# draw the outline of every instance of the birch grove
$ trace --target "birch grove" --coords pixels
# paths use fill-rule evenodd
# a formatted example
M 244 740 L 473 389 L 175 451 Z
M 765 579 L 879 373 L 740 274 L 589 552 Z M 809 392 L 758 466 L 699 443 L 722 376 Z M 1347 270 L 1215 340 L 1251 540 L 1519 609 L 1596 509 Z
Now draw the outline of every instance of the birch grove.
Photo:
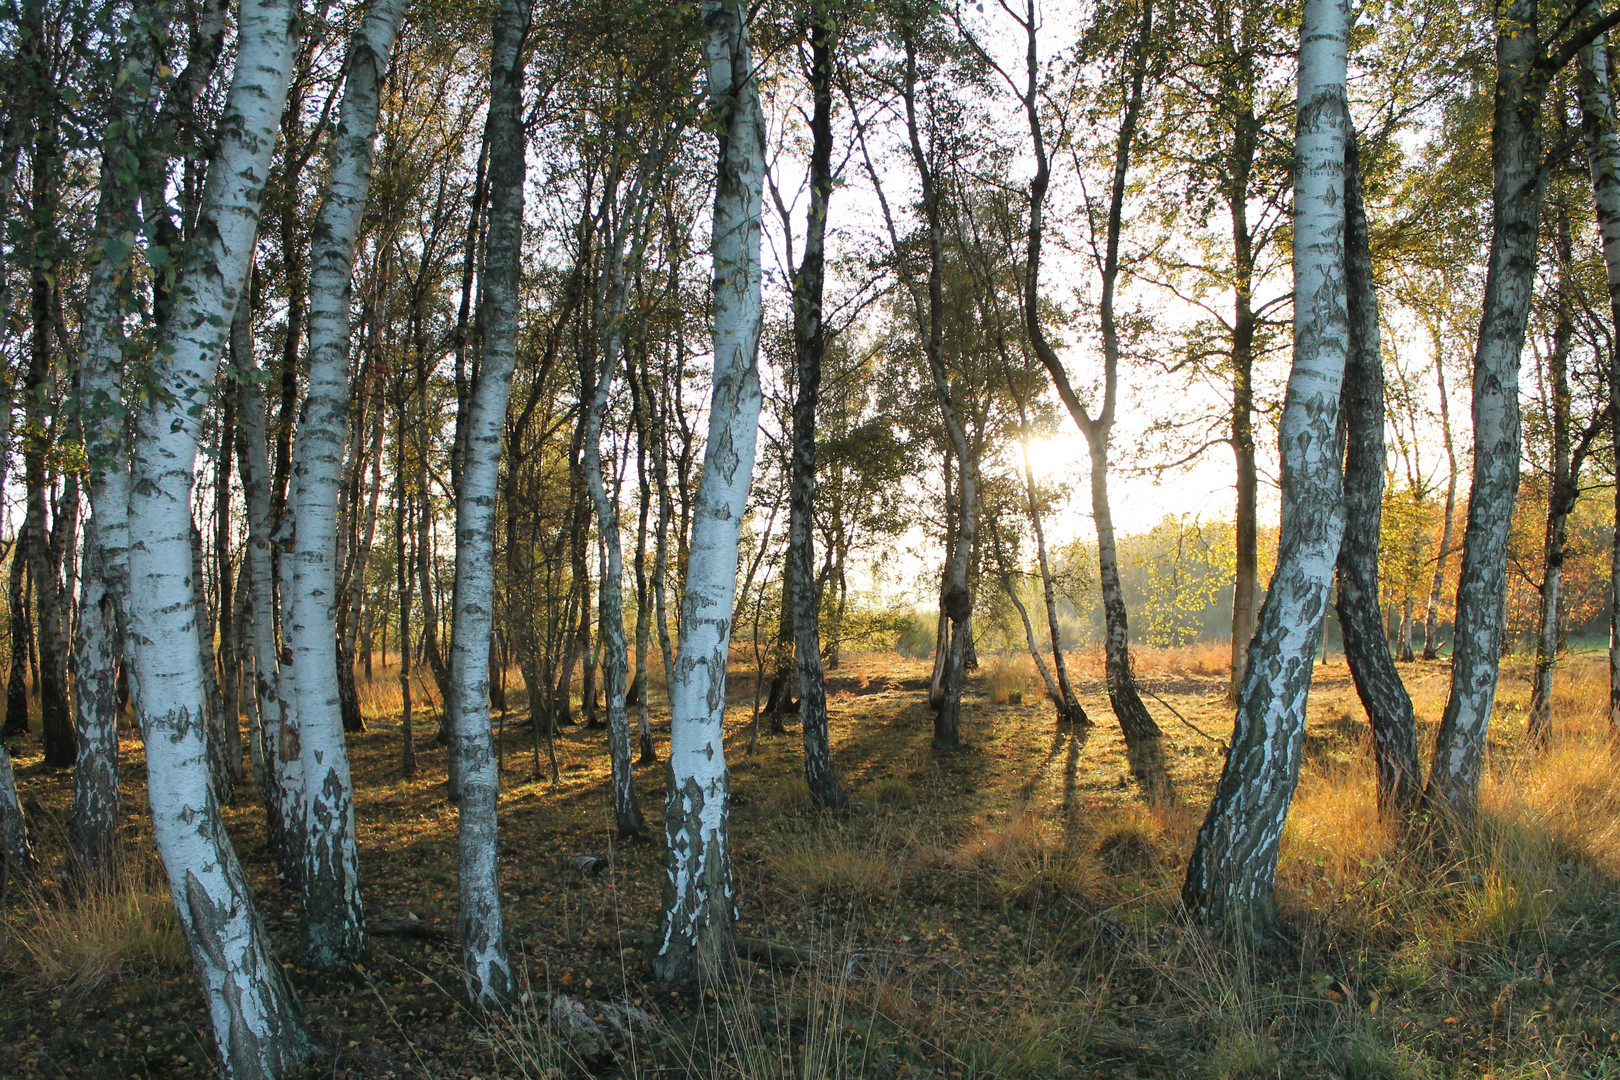
M 32 0 L 0 11 L 0 534 L 7 714 L 0 730 L 0 983 L 15 991 L 0 1072 L 335 1074 L 658 1071 L 706 1076 L 776 1061 L 796 1075 L 1141 1070 L 1350 1072 L 1488 1026 L 1495 1069 L 1585 1074 L 1605 1060 L 1603 931 L 1616 882 L 1610 744 L 1620 726 L 1620 147 L 1608 53 L 1620 6 L 1595 0 L 1389 10 L 1337 0 L 1278 7 L 1129 0 L 1076 7 L 785 0 L 664 5 L 506 0 L 479 7 L 382 0 L 112 3 Z M 1531 969 L 1570 988 L 1510 1034 L 1480 972 Z M 1262 1031 L 1209 994 L 1205 934 L 1247 1000 L 1298 1003 Z M 1446 969 L 1451 1023 L 1401 966 L 1420 953 Z M 1081 1003 L 1113 1032 L 1065 1021 Z

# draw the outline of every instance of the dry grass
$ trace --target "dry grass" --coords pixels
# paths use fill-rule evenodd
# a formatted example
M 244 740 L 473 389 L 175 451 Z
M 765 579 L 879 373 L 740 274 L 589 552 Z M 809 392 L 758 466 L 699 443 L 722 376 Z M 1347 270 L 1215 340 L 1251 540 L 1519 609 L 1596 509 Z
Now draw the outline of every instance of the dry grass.
M 1103 895 L 1108 879 L 1093 853 L 1081 840 L 1061 838 L 1051 824 L 1041 821 L 1035 813 L 1022 811 L 976 829 L 949 857 L 948 865 L 958 870 L 978 873 L 988 890 L 987 898 L 997 903 L 1032 903 L 1047 899 L 1064 899 L 1079 902 L 1091 901 Z
M 781 889 L 813 897 L 835 897 L 872 901 L 892 894 L 900 884 L 902 875 L 894 854 L 869 846 L 846 834 L 836 826 L 830 825 L 785 838 L 767 860 Z
M 559 782 L 534 781 L 510 761 L 501 792 L 503 842 L 523 858 L 503 867 L 508 934 L 539 970 L 530 1000 L 482 1040 L 468 1040 L 452 947 L 381 938 L 367 972 L 379 992 L 359 1004 L 344 979 L 293 970 L 317 1029 L 343 1047 L 350 1075 L 526 1076 L 568 1080 L 588 1074 L 579 1048 L 557 1038 L 546 987 L 589 1003 L 642 1001 L 661 1026 L 597 1075 L 809 1080 L 816 1078 L 1322 1077 L 1327 1078 L 1620 1077 L 1612 987 L 1620 982 L 1620 770 L 1606 739 L 1607 672 L 1599 661 L 1576 656 L 1558 674 L 1555 743 L 1542 754 L 1520 746 L 1526 696 L 1519 661 L 1504 669 L 1475 843 L 1445 861 L 1377 818 L 1364 720 L 1341 658 L 1316 670 L 1304 769 L 1284 842 L 1277 889 L 1291 949 L 1259 957 L 1221 948 L 1179 920 L 1177 890 L 1222 756 L 1153 703 L 1180 801 L 1148 807 L 1129 780 L 1117 727 L 1108 719 L 1099 662 L 1075 669 L 1078 687 L 1097 725 L 1055 738 L 1047 702 L 992 707 L 976 692 L 964 704 L 964 753 L 930 753 L 925 663 L 846 656 L 832 713 L 833 753 L 852 808 L 841 816 L 811 813 L 796 733 L 732 758 L 734 856 L 745 937 L 781 944 L 787 963 L 741 963 L 738 978 L 674 998 L 655 983 L 648 958 L 665 867 L 657 844 L 617 844 L 607 811 L 604 738 L 580 727 L 558 733 Z M 443 751 L 419 746 L 419 774 L 398 778 L 398 732 L 383 724 L 351 741 L 368 909 L 455 926 L 454 811 L 443 803 Z M 120 969 L 115 993 L 89 996 L 80 1017 L 112 1051 L 110 1075 L 207 1076 L 201 1043 L 193 1067 L 140 1063 L 147 1022 L 177 1043 L 205 1025 L 195 993 L 173 991 L 185 960 L 135 957 Z M 1137 653 L 1158 694 L 1212 733 L 1226 734 L 1225 645 Z M 0 1027 L 0 1073 L 35 1078 L 58 1074 L 9 1056 L 6 1039 L 30 1037 L 72 980 L 51 976 L 16 944 L 40 913 L 12 907 L 2 981 L 19 987 L 34 1020 Z M 291 908 L 256 840 L 262 826 L 250 792 L 226 817 L 268 913 Z M 1445 695 L 1445 663 L 1402 665 L 1428 749 Z M 70 786 L 25 754 L 20 783 L 58 809 Z M 752 689 L 740 668 L 725 728 L 734 747 L 747 738 Z M 656 832 L 663 770 L 636 770 L 643 808 Z M 138 743 L 125 745 L 130 816 L 141 814 Z M 95 1075 L 75 1040 L 62 1037 L 61 1070 Z M 593 877 L 569 867 L 575 853 L 608 855 L 609 869 Z M 271 924 L 285 951 L 293 920 Z M 659 750 L 667 747 L 664 719 L 654 713 Z M 393 668 L 373 681 L 397 687 Z
M 1028 654 L 993 655 L 983 666 L 983 678 L 992 700 L 998 705 L 1020 704 L 1029 699 L 1031 688 L 1037 681 L 1037 674 Z
M 41 985 L 75 1003 L 88 1000 L 122 977 L 184 970 L 190 963 L 171 897 L 158 868 L 151 862 L 122 869 L 111 886 L 71 900 L 35 895 L 25 916 L 13 931 L 15 943 Z

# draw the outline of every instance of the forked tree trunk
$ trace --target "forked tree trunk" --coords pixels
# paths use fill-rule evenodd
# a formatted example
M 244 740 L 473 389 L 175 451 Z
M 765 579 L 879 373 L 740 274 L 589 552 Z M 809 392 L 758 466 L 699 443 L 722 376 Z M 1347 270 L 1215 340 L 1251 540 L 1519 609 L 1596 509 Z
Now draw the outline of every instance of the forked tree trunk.
M 792 635 L 789 651 L 796 661 L 806 780 L 814 804 L 835 809 L 847 803 L 831 758 L 824 674 L 821 664 L 819 600 L 815 577 L 814 528 L 816 460 L 816 425 L 826 334 L 823 316 L 826 217 L 834 182 L 832 162 L 832 94 L 839 29 L 824 0 L 813 0 L 809 14 L 810 67 L 808 73 L 812 97 L 809 193 L 804 256 L 793 284 L 794 332 L 798 387 L 793 406 L 789 487 L 790 515 L 784 602 Z
M 1546 180 L 1538 123 L 1548 79 L 1535 18 L 1537 0 L 1510 0 L 1498 14 L 1497 71 L 1492 139 L 1493 181 L 1492 234 L 1482 315 L 1473 361 L 1473 471 L 1456 602 L 1450 690 L 1438 733 L 1423 800 L 1446 827 L 1468 827 L 1475 816 L 1488 726 L 1496 690 L 1503 631 L 1507 553 L 1511 519 L 1518 486 L 1520 452 L 1519 367 L 1534 284 L 1541 204 Z
M 208 774 L 202 679 L 197 648 L 173 644 L 195 641 L 197 619 L 191 588 L 191 497 L 201 413 L 213 388 L 217 358 L 223 353 L 227 328 L 247 278 L 263 189 L 293 61 L 293 7 L 285 0 L 243 0 L 238 23 L 237 59 L 197 224 L 199 270 L 183 274 L 160 347 L 155 353 L 153 375 L 173 396 L 150 396 L 137 409 L 130 515 L 130 625 L 150 780 L 148 788 L 157 846 L 164 862 L 181 924 L 208 1003 L 226 1075 L 237 1079 L 294 1075 L 309 1058 L 309 1039 L 290 986 L 269 941 L 224 826 Z
M 1074 391 L 1061 360 L 1047 338 L 1041 317 L 1040 266 L 1044 235 L 1044 212 L 1050 169 L 1038 107 L 1037 12 L 1032 0 L 1026 13 L 1026 84 L 1023 99 L 1036 165 L 1030 188 L 1030 213 L 1023 290 L 1024 322 L 1030 341 L 1077 427 L 1087 440 L 1091 463 L 1091 488 L 1093 515 L 1098 537 L 1099 582 L 1104 610 L 1105 675 L 1110 701 L 1124 736 L 1132 772 L 1149 800 L 1167 800 L 1175 795 L 1163 757 L 1162 733 L 1147 710 L 1136 687 L 1131 659 L 1129 630 L 1108 493 L 1109 454 L 1115 417 L 1121 352 L 1114 305 L 1120 266 L 1119 251 L 1131 149 L 1144 99 L 1144 89 L 1152 48 L 1153 4 L 1142 5 L 1126 101 L 1116 142 L 1106 225 L 1099 310 L 1104 352 L 1104 383 L 1102 404 L 1094 418 Z
M 1392 817 L 1412 809 L 1421 793 L 1413 706 L 1395 665 L 1382 625 L 1378 573 L 1386 456 L 1384 379 L 1380 343 L 1379 311 L 1363 203 L 1358 151 L 1352 122 L 1345 120 L 1345 288 L 1348 323 L 1348 344 L 1342 402 L 1346 447 L 1344 471 L 1344 535 L 1338 554 L 1337 610 L 1347 663 L 1372 729 L 1379 812 Z M 1410 618 L 1404 624 L 1409 642 Z
M 469 393 L 465 448 L 456 506 L 456 561 L 453 615 L 450 718 L 458 781 L 461 960 L 468 997 L 475 1007 L 493 1008 L 515 989 L 505 948 L 498 868 L 497 809 L 499 779 L 492 740 L 489 695 L 489 647 L 493 631 L 495 506 L 504 422 L 516 357 L 519 282 L 524 200 L 523 53 L 530 22 L 530 0 L 502 0 L 495 19 L 491 61 L 491 96 L 485 135 L 489 160 L 489 223 L 482 276 L 483 351 L 477 378 Z
M 754 462 L 758 416 L 763 402 L 756 359 L 762 319 L 760 249 L 765 131 L 746 19 L 749 8 L 739 0 L 703 0 L 708 96 L 721 127 L 713 215 L 713 372 L 707 443 L 695 501 L 676 663 L 670 685 L 672 723 L 666 787 L 665 829 L 668 842 L 660 940 L 654 958 L 655 971 L 667 983 L 686 983 L 729 961 L 736 910 L 729 840 L 729 784 L 723 737 L 726 682 L 742 520 Z
M 1181 898 L 1194 919 L 1224 935 L 1264 942 L 1276 936 L 1275 876 L 1280 839 L 1297 779 L 1304 741 L 1307 698 L 1343 527 L 1336 431 L 1349 328 L 1346 309 L 1344 175 L 1347 131 L 1346 72 L 1350 14 L 1348 0 L 1306 0 L 1300 34 L 1293 259 L 1295 288 L 1294 355 L 1280 426 L 1282 509 L 1278 564 L 1261 613 L 1224 769 L 1190 859 Z

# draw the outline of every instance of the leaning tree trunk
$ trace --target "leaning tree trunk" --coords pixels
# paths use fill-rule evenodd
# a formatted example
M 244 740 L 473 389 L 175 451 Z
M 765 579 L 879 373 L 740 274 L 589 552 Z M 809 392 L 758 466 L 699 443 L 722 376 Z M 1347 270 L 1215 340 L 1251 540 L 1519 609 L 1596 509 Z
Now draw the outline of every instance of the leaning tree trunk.
M 1498 16 L 1497 69 L 1493 131 L 1493 220 L 1483 310 L 1473 361 L 1473 471 L 1455 607 L 1452 674 L 1423 800 L 1449 826 L 1469 826 L 1474 818 L 1502 643 L 1509 530 L 1518 484 L 1520 451 L 1519 368 L 1534 283 L 1541 202 L 1546 182 L 1538 124 L 1548 76 L 1540 70 L 1541 50 L 1534 18 L 1536 0 L 1512 0 Z
M 124 311 L 120 283 L 132 256 L 124 238 L 138 227 L 138 188 L 130 165 L 140 160 L 150 117 L 140 107 L 133 79 L 115 92 L 114 113 L 123 123 L 104 137 L 94 239 L 97 248 L 87 281 L 78 364 L 78 380 L 91 512 L 85 523 L 79 623 L 75 661 L 75 702 L 78 736 L 74 802 L 70 833 L 74 872 L 85 887 L 111 884 L 119 799 L 117 764 L 117 680 L 118 642 L 127 642 L 129 467 L 123 408 Z M 130 44 L 130 63 L 149 75 L 157 57 L 152 36 L 140 32 Z M 4 410 L 9 427 L 10 402 Z
M 1306 0 L 1300 34 L 1293 258 L 1295 287 L 1294 358 L 1280 424 L 1282 511 L 1278 563 L 1261 613 L 1224 769 L 1190 859 L 1182 899 L 1192 916 L 1207 927 L 1234 937 L 1266 942 L 1277 934 L 1274 886 L 1280 840 L 1298 774 L 1304 740 L 1307 697 L 1343 526 L 1336 433 L 1349 327 L 1346 313 L 1344 177 L 1347 129 L 1346 74 L 1350 14 L 1348 0 Z
M 304 777 L 303 828 L 303 919 L 305 960 L 313 966 L 335 970 L 360 960 L 366 949 L 364 912 L 359 891 L 353 784 L 347 758 L 339 693 L 336 566 L 338 500 L 347 431 L 351 278 L 354 253 L 367 201 L 380 92 L 406 0 L 373 0 L 349 47 L 346 82 L 331 151 L 331 171 L 312 234 L 309 383 L 295 449 L 295 548 L 292 560 L 293 617 L 289 631 Z
M 1580 52 L 1578 88 L 1582 113 L 1582 130 L 1594 191 L 1597 222 L 1602 245 L 1610 303 L 1611 328 L 1620 333 L 1620 131 L 1610 87 L 1605 37 L 1599 37 Z M 1614 536 L 1611 563 L 1610 645 L 1609 650 L 1610 684 L 1610 731 L 1620 736 L 1620 484 L 1614 495 Z M 1620 350 L 1611 349 L 1610 390 L 1612 407 L 1620 381 Z M 1611 411 L 1612 436 L 1616 446 L 1620 446 L 1620 406 Z
M 814 525 L 816 458 L 816 422 L 826 335 L 823 313 L 826 216 L 834 181 L 832 162 L 832 96 L 838 28 L 821 0 L 815 0 L 810 16 L 811 153 L 805 251 L 793 288 L 795 345 L 798 389 L 794 400 L 789 487 L 790 510 L 788 564 L 784 578 L 791 615 L 792 651 L 796 657 L 806 780 L 814 804 L 835 809 L 847 803 L 831 759 L 824 674 L 820 654 L 819 591 L 815 580 Z
M 504 943 L 498 869 L 497 809 L 499 780 L 492 737 L 489 696 L 489 647 L 493 632 L 495 507 L 503 429 L 516 357 L 519 281 L 524 199 L 523 49 L 530 22 L 530 0 L 502 0 L 495 19 L 491 61 L 491 97 L 487 121 L 489 212 L 482 281 L 483 356 L 470 393 L 456 510 L 456 558 L 452 632 L 450 726 L 458 780 L 461 960 L 468 997 L 477 1008 L 495 1007 L 515 989 Z
M 729 785 L 723 741 L 725 691 L 742 519 L 754 463 L 758 416 L 763 402 L 756 359 L 762 318 L 760 248 L 764 160 L 764 124 L 746 20 L 748 9 L 740 0 L 703 0 L 701 10 L 708 33 L 706 48 L 708 94 L 722 126 L 713 213 L 713 372 L 707 443 L 694 508 L 676 663 L 670 685 L 672 724 L 666 788 L 665 826 L 668 844 L 660 940 L 653 963 L 664 981 L 683 984 L 728 961 L 736 912 L 729 840 Z
M 0 739 L 0 861 L 0 885 L 14 879 L 27 879 L 33 875 L 37 864 L 28 836 L 25 819 L 17 794 L 12 760 L 4 741 Z
M 244 0 L 239 17 L 237 58 L 195 232 L 201 239 L 197 269 L 183 274 L 161 344 L 154 354 L 152 378 L 170 394 L 148 396 L 136 411 L 130 515 L 130 637 L 139 684 L 138 701 L 145 737 L 155 841 L 167 871 L 180 922 L 210 1008 L 226 1075 L 237 1078 L 275 1077 L 298 1073 L 309 1057 L 309 1040 L 295 997 L 267 936 L 224 826 L 208 774 L 202 678 L 195 641 L 198 613 L 192 599 L 191 502 L 201 414 L 212 391 L 227 329 L 248 275 L 264 185 L 293 62 L 293 6 L 285 0 Z
M 1413 703 L 1397 671 L 1382 627 L 1378 574 L 1382 503 L 1385 477 L 1385 403 L 1378 306 L 1363 203 L 1358 151 L 1352 123 L 1345 121 L 1345 279 L 1349 337 L 1342 404 L 1346 437 L 1344 476 L 1344 534 L 1337 561 L 1338 576 L 1337 609 L 1346 659 L 1372 730 L 1379 809 L 1389 817 L 1412 809 L 1421 794 Z

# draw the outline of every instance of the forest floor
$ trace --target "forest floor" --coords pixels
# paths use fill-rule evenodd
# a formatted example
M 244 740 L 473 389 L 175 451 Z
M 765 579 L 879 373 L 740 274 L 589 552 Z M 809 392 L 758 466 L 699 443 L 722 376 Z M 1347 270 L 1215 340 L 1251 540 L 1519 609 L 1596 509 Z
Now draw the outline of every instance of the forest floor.
M 1541 755 L 1519 749 L 1528 686 L 1518 663 L 1504 668 L 1476 847 L 1440 869 L 1377 820 L 1364 720 L 1341 657 L 1317 669 L 1304 772 L 1284 843 L 1278 895 L 1294 947 L 1259 958 L 1221 950 L 1178 920 L 1178 885 L 1223 752 L 1166 708 L 1218 739 L 1230 732 L 1223 652 L 1212 647 L 1139 654 L 1142 682 L 1165 734 L 1177 801 L 1150 808 L 1131 784 L 1094 655 L 1076 656 L 1081 692 L 1096 726 L 1060 736 L 1024 662 L 990 659 L 969 687 L 962 753 L 931 753 L 925 663 L 885 655 L 849 658 L 828 680 L 835 761 L 854 805 L 837 817 L 812 812 L 802 779 L 798 729 L 750 744 L 753 669 L 734 671 L 728 737 L 743 958 L 733 980 L 700 994 L 661 989 L 649 964 L 662 880 L 663 766 L 639 767 L 637 789 L 656 841 L 616 843 L 610 824 L 605 733 L 569 727 L 555 741 L 561 779 L 535 778 L 532 738 L 515 713 L 505 739 L 500 855 L 508 941 L 530 994 L 512 1014 L 494 1020 L 464 1010 L 455 953 L 455 816 L 444 800 L 444 752 L 419 736 L 418 774 L 400 777 L 400 729 L 387 671 L 368 687 L 369 731 L 351 738 L 364 902 L 386 927 L 366 964 L 332 975 L 297 968 L 296 900 L 275 878 L 250 780 L 226 818 L 312 1028 L 330 1051 L 311 1075 L 352 1078 L 627 1076 L 774 1078 L 1207 1077 L 1620 1077 L 1620 765 L 1606 741 L 1607 669 L 1595 656 L 1572 656 L 1560 673 L 1555 744 Z M 57 890 L 71 793 L 69 774 L 43 769 L 35 736 L 17 741 L 14 752 L 46 883 L 7 897 L 0 929 L 0 1078 L 201 1077 L 214 1074 L 207 1016 L 151 854 L 141 744 L 131 731 L 122 740 L 126 847 L 135 853 L 123 896 L 98 904 L 66 905 Z M 598 1020 L 624 1004 L 646 1012 L 652 1027 L 595 1047 L 544 1022 L 565 996 Z M 1402 664 L 1430 745 L 1445 691 L 1445 663 Z M 1023 705 L 995 702 L 1022 683 Z

